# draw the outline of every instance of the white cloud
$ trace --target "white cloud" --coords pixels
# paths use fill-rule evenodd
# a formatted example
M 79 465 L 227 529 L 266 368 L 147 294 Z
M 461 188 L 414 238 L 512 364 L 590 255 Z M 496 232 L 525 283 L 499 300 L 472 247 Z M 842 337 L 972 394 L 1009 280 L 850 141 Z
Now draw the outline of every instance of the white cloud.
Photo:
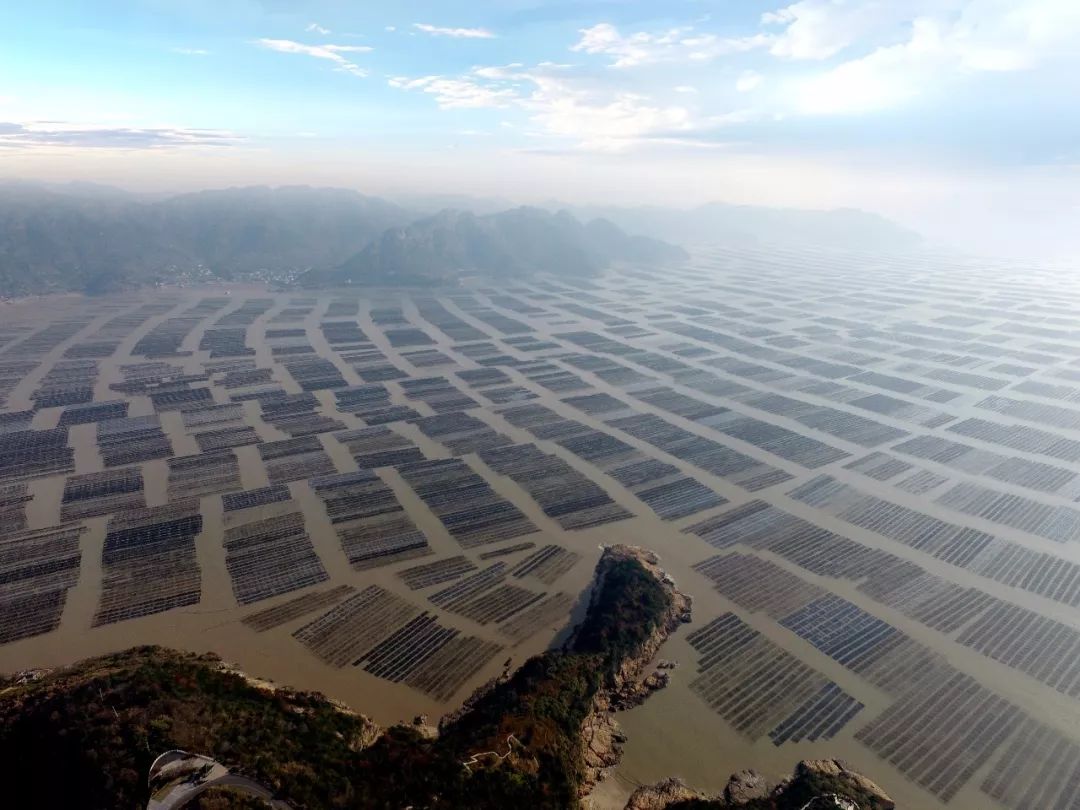
M 314 22 L 313 22 L 306 25 L 305 31 L 315 33 L 321 35 L 327 35 L 332 31 Z
M 387 25 L 384 30 L 388 32 L 394 32 L 397 30 L 396 26 L 392 25 Z
M 762 84 L 764 77 L 758 72 L 751 70 L 746 70 L 738 78 L 735 85 L 737 91 L 744 93 L 752 91 L 757 88 Z
M 767 44 L 769 38 L 759 34 L 746 37 L 730 38 L 707 33 L 698 34 L 690 27 L 673 28 L 659 33 L 638 32 L 624 36 L 613 24 L 600 23 L 588 28 L 580 29 L 580 40 L 571 47 L 572 51 L 595 55 L 606 55 L 612 57 L 611 66 L 618 68 L 627 68 L 660 62 L 707 61 L 726 55 L 745 52 Z
M 1080 33 L 1080 5 L 1071 0 L 967 0 L 959 10 L 947 15 L 924 15 L 913 20 L 906 41 L 877 48 L 866 55 L 795 83 L 795 104 L 800 111 L 814 114 L 857 113 L 894 107 L 952 80 L 981 72 L 1019 71 L 1037 67 L 1040 63 L 1062 57 L 1076 60 L 1071 44 Z
M 931 0 L 801 0 L 790 5 L 762 15 L 762 24 L 768 26 L 784 26 L 783 31 L 773 37 L 769 52 L 778 57 L 796 60 L 822 60 L 834 56 L 867 36 L 892 28 L 917 16 Z M 938 6 L 952 4 L 955 0 L 938 0 Z
M 360 77 L 368 76 L 368 71 L 360 67 L 343 55 L 350 53 L 366 53 L 372 51 L 372 47 L 364 46 L 329 44 L 319 45 L 309 45 L 289 40 L 262 38 L 255 43 L 262 47 L 283 53 L 300 54 L 332 62 L 336 70 Z
M 170 49 L 174 53 L 192 56 L 202 56 L 210 54 L 208 50 L 198 48 L 182 47 L 174 47 Z
M 678 85 L 673 88 L 674 91 L 681 94 L 696 94 L 699 92 L 697 88 L 693 86 L 689 85 Z
M 506 107 L 517 98 L 517 93 L 511 88 L 494 87 L 479 83 L 466 78 L 454 78 L 439 76 L 427 76 L 414 79 L 403 77 L 396 77 L 388 80 L 391 87 L 408 91 L 420 91 L 433 95 L 440 109 L 485 108 Z
M 424 23 L 414 23 L 413 27 L 425 33 L 435 36 L 442 36 L 454 38 L 489 39 L 494 38 L 495 34 L 487 29 L 481 28 L 442 27 Z

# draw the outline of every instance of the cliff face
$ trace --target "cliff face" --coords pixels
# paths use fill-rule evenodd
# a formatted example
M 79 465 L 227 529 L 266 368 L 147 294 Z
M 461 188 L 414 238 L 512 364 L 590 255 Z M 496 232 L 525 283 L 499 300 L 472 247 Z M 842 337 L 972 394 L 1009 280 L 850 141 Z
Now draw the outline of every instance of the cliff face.
M 658 671 L 646 676 L 661 646 L 680 625 L 691 620 L 692 599 L 677 589 L 673 581 L 659 565 L 659 558 L 653 553 L 642 548 L 619 545 L 606 548 L 597 567 L 589 614 L 595 615 L 603 610 L 602 605 L 610 589 L 621 587 L 611 579 L 618 577 L 619 566 L 629 562 L 639 566 L 663 589 L 666 605 L 655 615 L 655 622 L 642 639 L 624 654 L 604 685 L 594 696 L 590 712 L 582 724 L 581 733 L 584 762 L 584 776 L 578 794 L 584 796 L 602 779 L 606 771 L 618 763 L 625 738 L 614 716 L 615 711 L 629 708 L 642 702 L 654 691 L 666 684 L 666 675 Z M 586 638 L 587 625 L 580 626 L 568 642 L 568 648 L 588 647 L 595 642 Z

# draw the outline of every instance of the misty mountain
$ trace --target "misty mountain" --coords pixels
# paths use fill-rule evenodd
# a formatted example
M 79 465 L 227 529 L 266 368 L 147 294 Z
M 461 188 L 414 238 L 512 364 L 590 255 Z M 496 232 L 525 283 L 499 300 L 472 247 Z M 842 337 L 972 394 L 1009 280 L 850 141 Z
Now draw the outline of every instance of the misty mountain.
M 793 247 L 813 246 L 853 250 L 903 251 L 918 248 L 923 241 L 921 236 L 877 214 L 855 209 L 814 210 L 732 205 L 718 202 L 687 209 L 659 207 L 567 206 L 553 201 L 546 208 L 566 208 L 580 218 L 605 218 L 627 231 L 688 245 L 709 243 L 748 244 Z
M 521 207 L 484 216 L 461 210 L 446 210 L 405 227 L 390 229 L 332 273 L 311 273 L 304 283 L 402 283 L 447 282 L 465 274 L 510 278 L 542 272 L 583 275 L 596 273 L 614 262 L 657 263 L 687 258 L 682 249 L 655 239 L 631 236 L 604 219 L 583 224 L 566 211 L 551 213 L 538 208 Z
M 69 290 L 100 291 L 172 278 L 176 272 L 200 266 L 223 278 L 260 270 L 274 271 L 337 266 L 388 228 L 412 222 L 417 215 L 390 202 L 348 190 L 302 187 L 240 188 L 184 194 L 162 199 L 147 199 L 102 187 L 46 187 L 14 183 L 0 185 L 0 294 L 22 294 Z

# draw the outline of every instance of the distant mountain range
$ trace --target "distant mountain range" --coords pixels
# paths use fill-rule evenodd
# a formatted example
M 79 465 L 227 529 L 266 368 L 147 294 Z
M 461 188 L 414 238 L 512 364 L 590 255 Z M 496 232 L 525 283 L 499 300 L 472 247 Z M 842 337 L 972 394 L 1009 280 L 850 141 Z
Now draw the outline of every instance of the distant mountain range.
M 418 283 L 430 281 L 447 282 L 464 275 L 516 278 L 542 272 L 583 275 L 595 274 L 614 262 L 660 263 L 685 259 L 689 256 L 680 248 L 651 238 L 630 236 L 607 220 L 597 219 L 584 225 L 564 210 L 553 214 L 538 208 L 520 207 L 484 216 L 458 210 L 447 210 L 409 225 L 388 230 L 336 270 L 325 272 L 314 271 L 303 280 L 307 283 Z
M 0 296 L 66 291 L 100 292 L 186 278 L 299 277 L 306 283 L 399 283 L 445 281 L 466 274 L 515 277 L 536 272 L 593 273 L 617 261 L 656 263 L 683 258 L 682 250 L 666 243 L 753 243 L 897 250 L 917 246 L 919 237 L 876 215 L 850 210 L 824 212 L 710 205 L 684 211 L 655 207 L 572 207 L 553 203 L 531 208 L 515 208 L 506 200 L 449 195 L 410 198 L 402 204 L 344 189 L 297 187 L 246 187 L 167 196 L 143 196 L 92 184 L 48 185 L 0 182 Z

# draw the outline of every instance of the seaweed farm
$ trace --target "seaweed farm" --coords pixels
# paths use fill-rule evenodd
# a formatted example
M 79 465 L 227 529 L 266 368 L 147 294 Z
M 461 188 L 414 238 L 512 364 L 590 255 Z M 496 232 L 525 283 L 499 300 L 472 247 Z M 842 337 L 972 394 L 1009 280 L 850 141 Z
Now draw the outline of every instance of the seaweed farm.
M 694 617 L 657 655 L 674 662 L 667 689 L 619 717 L 629 739 L 603 794 L 617 807 L 635 785 L 675 774 L 712 793 L 739 767 L 780 775 L 801 758 L 839 757 L 880 782 L 902 807 L 1008 810 L 1080 807 L 1080 355 L 1080 290 L 1063 274 L 949 257 L 897 257 L 743 247 L 711 249 L 664 271 L 630 267 L 589 279 L 558 275 L 426 289 L 270 292 L 262 286 L 143 290 L 83 299 L 72 296 L 3 303 L 0 337 L 0 672 L 55 665 L 137 644 L 159 643 L 217 654 L 249 671 L 344 701 L 383 723 L 453 711 L 477 686 L 566 637 L 582 608 L 602 545 L 620 541 L 651 548 L 694 603 Z

